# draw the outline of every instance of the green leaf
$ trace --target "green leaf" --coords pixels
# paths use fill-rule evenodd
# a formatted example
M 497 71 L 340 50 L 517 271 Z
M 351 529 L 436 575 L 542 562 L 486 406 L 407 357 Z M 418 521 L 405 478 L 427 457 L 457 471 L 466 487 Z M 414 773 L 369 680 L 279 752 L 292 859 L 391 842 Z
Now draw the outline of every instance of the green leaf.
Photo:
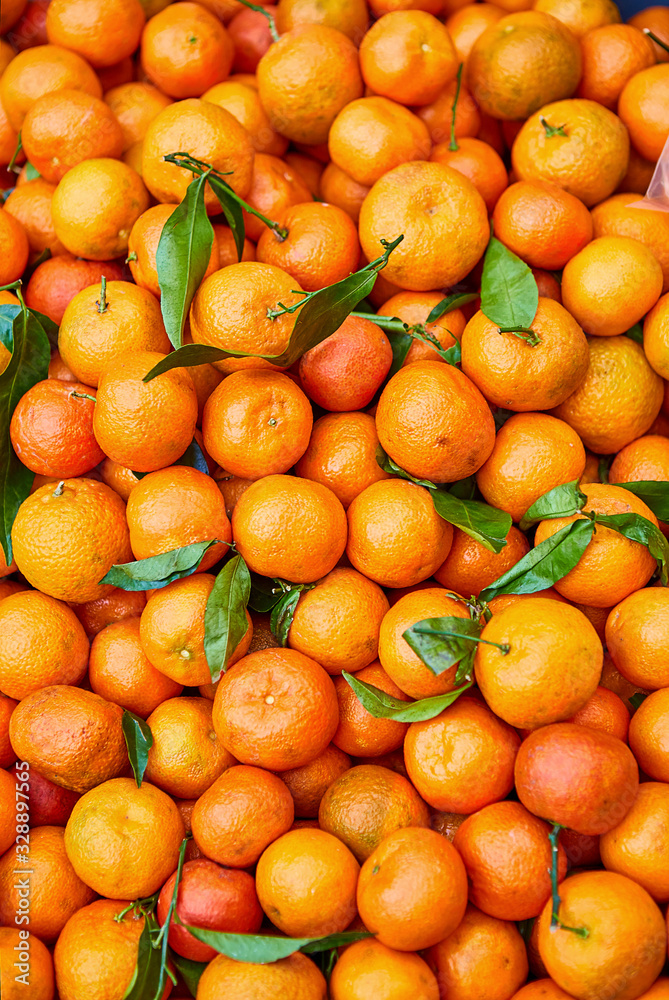
M 473 500 L 476 490 L 476 477 L 473 475 L 449 485 L 448 492 L 453 496 L 463 500 Z
M 152 918 L 146 915 L 144 925 L 139 939 L 137 959 L 132 979 L 123 995 L 123 1000 L 153 1000 L 157 991 L 160 977 L 161 963 L 161 954 L 152 946 L 151 928 Z
M 510 515 L 480 501 L 463 499 L 448 491 L 440 489 L 430 490 L 435 509 L 440 516 L 479 542 L 490 551 L 498 553 L 504 548 L 512 523 Z
M 249 607 L 260 613 L 265 613 L 271 610 L 278 602 L 281 599 L 283 591 L 276 584 L 275 580 L 259 576 L 258 574 L 251 573 L 251 590 L 249 600 Z
M 445 314 L 469 303 L 475 300 L 478 296 L 474 293 L 454 293 L 448 295 L 437 304 L 430 312 L 425 322 L 428 324 L 434 323 Z
M 214 232 L 206 211 L 204 198 L 206 185 L 210 173 L 206 172 L 188 184 L 186 196 L 164 225 L 156 252 L 156 265 L 161 293 L 161 310 L 168 338 L 175 348 L 181 348 L 184 326 L 192 299 L 204 276 L 212 251 Z
M 630 540 L 635 541 L 645 546 L 657 561 L 662 585 L 667 587 L 669 566 L 669 543 L 658 527 L 641 515 L 636 513 L 623 513 L 612 515 L 595 514 L 594 518 L 595 524 L 612 528 Z
M 148 761 L 149 751 L 153 745 L 153 738 L 151 730 L 147 723 L 133 713 L 124 709 L 122 719 L 122 729 L 126 744 L 130 761 L 138 789 L 141 785 Z
M 260 964 L 272 963 L 299 951 L 309 954 L 345 945 L 372 936 L 369 932 L 360 931 L 344 932 L 320 938 L 293 938 L 220 932 L 185 925 L 191 934 L 220 953 L 241 962 Z
M 232 189 L 223 179 L 211 174 L 209 178 L 209 183 L 212 190 L 216 195 L 226 219 L 228 225 L 231 230 L 237 252 L 238 261 L 242 260 L 245 238 L 245 227 L 242 209 L 237 200 L 231 196 Z
M 31 308 L 30 311 L 40 324 L 46 334 L 52 349 L 58 349 L 58 341 L 59 327 L 51 318 L 40 312 Z
M 637 322 L 634 326 L 629 329 L 625 334 L 625 336 L 639 344 L 643 346 L 643 328 L 641 323 Z
M 205 363 L 213 363 L 227 358 L 250 357 L 262 358 L 279 367 L 289 367 L 305 353 L 335 332 L 354 308 L 373 288 L 378 274 L 376 270 L 362 269 L 346 278 L 311 295 L 299 309 L 287 348 L 280 355 L 261 355 L 229 351 L 201 344 L 191 344 L 180 347 L 161 361 L 143 378 L 146 382 L 175 367 L 189 367 Z
M 11 322 L 11 342 L 8 347 L 12 352 L 8 365 L 0 375 L 0 486 L 2 494 L 0 540 L 8 566 L 12 560 L 11 528 L 19 508 L 28 496 L 34 480 L 34 473 L 26 468 L 18 459 L 11 444 L 10 425 L 12 414 L 21 397 L 35 384 L 47 378 L 50 359 L 50 349 L 47 336 L 38 319 L 31 311 L 14 304 L 0 306 L 0 314 L 7 338 L 7 324 Z
M 274 606 L 271 613 L 270 626 L 272 632 L 281 646 L 285 647 L 287 643 L 288 633 L 292 624 L 294 615 L 303 587 L 296 587 L 283 594 L 279 600 Z
M 449 616 L 418 621 L 403 632 L 403 637 L 411 648 L 436 676 L 452 667 L 470 654 L 474 653 L 477 644 L 471 640 L 480 636 L 484 624 L 470 619 Z
M 503 328 L 518 327 L 529 328 L 536 314 L 539 299 L 537 285 L 531 270 L 526 264 L 495 237 L 491 237 L 484 259 L 481 287 L 481 309 L 488 319 L 498 326 Z
M 204 637 L 205 654 L 211 674 L 212 683 L 215 683 L 226 669 L 229 658 L 247 631 L 248 625 L 246 613 L 251 587 L 251 578 L 246 564 L 241 555 L 237 554 L 225 564 L 218 574 L 213 588 L 207 601 L 204 619 L 205 630 Z
M 183 454 L 179 459 L 171 464 L 175 466 L 189 466 L 209 476 L 209 468 L 205 457 L 196 439 L 194 437 L 191 443 Z M 134 471 L 134 476 L 140 480 L 151 473 Z
M 26 162 L 25 167 L 25 172 L 26 180 L 29 181 L 35 180 L 41 176 L 39 172 L 30 162 Z
M 575 480 L 569 483 L 560 485 L 548 491 L 537 499 L 526 512 L 520 522 L 519 526 L 522 531 L 526 531 L 532 526 L 542 520 L 571 516 L 581 511 L 587 501 L 587 496 L 579 489 L 579 481 Z
M 170 960 L 177 970 L 191 994 L 195 999 L 199 981 L 208 963 L 197 962 L 184 958 L 171 950 L 170 955 Z
M 644 692 L 639 691 L 631 695 L 628 700 L 635 712 L 641 706 L 648 696 L 648 694 Z
M 366 710 L 375 718 L 386 718 L 408 723 L 428 720 L 438 715 L 474 684 L 470 679 L 466 684 L 445 694 L 408 703 L 395 698 L 378 688 L 360 680 L 343 670 L 342 675 Z
M 610 455 L 608 456 L 601 456 L 598 461 L 598 475 L 602 484 L 608 484 L 610 468 L 612 464 L 614 456 Z M 628 485 L 626 484 L 618 484 L 621 485 Z
M 379 444 L 376 451 L 376 459 L 377 463 L 384 471 L 388 473 L 409 481 L 417 485 L 433 490 L 437 488 L 434 482 L 424 479 L 419 479 L 412 476 L 400 467 L 391 459 Z
M 19 314 L 21 310 L 19 305 L 13 304 L 0 305 L 0 343 L 11 353 L 13 349 L 13 325 L 15 317 Z
M 577 564 L 590 541 L 594 531 L 594 521 L 581 518 L 564 527 L 532 549 L 513 567 L 480 593 L 479 600 L 485 602 L 500 594 L 529 594 L 546 589 L 562 578 Z
M 400 370 L 404 363 L 411 347 L 414 338 L 408 333 L 393 332 L 387 331 L 386 334 L 391 346 L 393 358 L 391 365 L 385 380 L 385 384 Z
M 213 546 L 221 543 L 216 539 L 198 542 L 137 561 L 124 564 L 114 565 L 100 581 L 101 584 L 109 584 L 127 591 L 139 591 L 162 588 L 175 580 L 192 574 L 199 566 L 206 552 Z
M 634 482 L 613 484 L 630 492 L 641 499 L 651 510 L 660 521 L 669 521 L 669 481 L 636 481 Z

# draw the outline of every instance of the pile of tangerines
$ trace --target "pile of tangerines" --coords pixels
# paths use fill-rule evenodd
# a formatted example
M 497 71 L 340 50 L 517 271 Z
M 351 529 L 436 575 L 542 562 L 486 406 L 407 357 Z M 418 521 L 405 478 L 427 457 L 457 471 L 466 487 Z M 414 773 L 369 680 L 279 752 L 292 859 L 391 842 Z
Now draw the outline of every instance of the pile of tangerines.
M 262 0 L 2 0 L 0 27 L 0 954 L 1 1000 L 470 1000 L 667 1000 L 667 903 L 669 899 L 669 210 L 669 9 L 651 6 L 624 24 L 613 0 Z

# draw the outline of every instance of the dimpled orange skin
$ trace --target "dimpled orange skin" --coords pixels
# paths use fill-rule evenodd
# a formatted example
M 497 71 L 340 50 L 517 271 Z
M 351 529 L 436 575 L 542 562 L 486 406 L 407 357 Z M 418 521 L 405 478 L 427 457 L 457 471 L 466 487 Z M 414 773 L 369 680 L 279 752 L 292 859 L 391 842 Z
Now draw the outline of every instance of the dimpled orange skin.
M 488 400 L 498 406 L 520 411 L 542 410 L 558 405 L 570 396 L 583 381 L 588 365 L 588 343 L 580 326 L 561 304 L 551 299 L 540 296 L 538 310 L 530 326 L 541 342 L 533 347 L 513 333 L 499 333 L 499 326 L 488 319 L 482 311 L 477 312 L 468 323 L 462 335 L 462 370 Z
M 389 170 L 409 160 L 429 158 L 431 144 L 429 132 L 423 121 L 402 105 L 381 96 L 370 96 L 350 103 L 342 110 L 334 121 L 328 137 L 328 146 L 332 162 L 348 173 L 357 183 L 370 187 Z
M 468 817 L 458 828 L 453 843 L 462 856 L 467 871 L 470 902 L 491 916 L 506 920 L 522 920 L 537 916 L 550 894 L 551 847 L 548 838 L 550 825 L 533 815 L 521 803 L 507 800 L 489 805 Z M 558 881 L 563 880 L 567 869 L 567 858 L 560 844 L 558 850 Z
M 121 161 L 108 158 L 98 158 L 83 161 L 71 168 L 59 183 L 52 200 L 53 223 L 58 238 L 65 248 L 75 255 L 91 260 L 105 261 L 124 255 L 127 251 L 129 234 L 136 220 L 149 206 L 149 194 L 139 174 Z
M 16 981 L 14 964 L 17 954 L 29 944 L 31 1000 L 54 1000 L 54 973 L 51 955 L 47 948 L 39 939 L 32 935 L 27 939 L 19 933 L 22 928 L 9 926 L 0 928 L 0 984 L 3 1000 L 25 1000 L 25 983 Z
M 159 112 L 172 103 L 170 98 L 148 82 L 132 81 L 115 85 L 105 91 L 104 98 L 121 126 L 124 140 L 123 152 L 127 151 L 131 146 L 143 139 L 149 124 Z
M 318 482 L 331 489 L 346 510 L 358 494 L 373 483 L 390 478 L 390 474 L 381 469 L 376 459 L 376 452 L 379 444 L 374 418 L 367 413 L 357 412 L 327 413 L 315 421 L 307 449 L 294 467 L 298 476 Z
M 56 45 L 39 45 L 18 53 L 2 75 L 0 94 L 11 127 L 18 132 L 22 126 L 25 116 L 32 105 L 43 94 L 67 88 L 79 89 L 98 98 L 102 97 L 102 87 L 96 74 L 85 60 L 75 53 Z
M 567 722 L 542 727 L 529 735 L 522 743 L 515 763 L 515 777 L 517 793 L 524 806 L 536 815 L 544 816 L 579 833 L 593 836 L 607 832 L 622 820 L 634 802 L 639 786 L 638 765 L 631 751 L 620 739 L 605 732 Z
M 551 929 L 551 902 L 546 903 L 539 919 L 538 942 L 540 954 L 548 972 L 558 985 L 585 1000 L 594 1000 L 608 993 L 612 1000 L 639 1000 L 657 979 L 666 959 L 666 927 L 660 910 L 645 890 L 630 879 L 616 873 L 600 871 L 590 871 L 571 875 L 561 886 L 560 920 L 569 927 L 585 927 L 590 933 L 585 940 L 564 928 Z
M 357 571 L 347 567 L 336 567 L 311 590 L 301 593 L 288 634 L 288 643 L 291 647 L 316 660 L 329 674 L 339 674 L 343 670 L 354 672 L 366 666 L 377 657 L 378 635 L 382 619 L 389 607 L 388 600 L 380 587 Z
M 261 59 L 257 68 L 257 79 L 260 98 L 274 128 L 292 141 L 316 144 L 326 141 L 329 129 L 339 111 L 350 102 L 362 96 L 363 84 L 358 63 L 358 53 L 353 43 L 342 33 L 333 28 L 320 25 L 302 25 L 291 30 L 271 46 Z
M 114 65 L 135 52 L 146 21 L 141 3 L 133 0 L 56 0 L 47 10 L 46 31 L 50 43 L 73 49 L 97 68 Z
M 666 830 L 669 819 L 669 784 L 649 781 L 641 784 L 636 798 L 631 808 L 620 823 L 601 837 L 600 848 L 605 868 L 631 878 L 645 889 L 659 904 L 669 900 L 669 853 L 666 835 Z
M 641 200 L 636 193 L 618 193 L 594 208 L 591 213 L 595 237 L 610 236 L 624 236 L 637 240 L 650 249 L 662 267 L 664 279 L 663 284 L 663 293 L 669 292 L 669 219 L 664 212 L 630 207 Z M 648 185 L 644 183 L 639 189 L 645 191 Z
M 663 398 L 663 382 L 651 366 L 641 346 L 626 336 L 610 337 L 596 337 L 589 340 L 589 364 L 584 379 L 572 394 L 553 410 L 553 415 L 566 421 L 579 434 L 585 447 L 597 454 L 607 455 L 617 452 L 632 441 L 648 432 L 660 410 Z M 609 401 L 613 392 L 617 402 L 615 411 L 611 410 Z
M 102 101 L 76 89 L 44 95 L 38 99 L 27 114 L 22 129 L 22 141 L 26 155 L 45 181 L 57 184 L 69 169 L 85 159 L 101 157 L 119 158 L 123 150 L 123 135 L 121 127 L 110 108 Z
M 522 532 L 512 526 L 506 537 L 506 544 L 499 553 L 493 553 L 479 542 L 459 529 L 455 528 L 451 549 L 445 561 L 434 574 L 436 580 L 447 589 L 466 596 L 478 596 L 481 590 L 488 586 L 514 566 L 529 550 L 529 544 Z
M 198 567 L 199 571 L 206 571 L 228 552 L 231 538 L 231 529 L 222 496 L 212 478 L 192 467 L 175 465 L 145 476 L 133 490 L 128 502 L 127 515 L 131 546 L 136 559 L 142 559 L 199 541 L 218 540 L 220 544 L 212 546 L 204 555 Z
M 474 98 L 483 111 L 495 118 L 512 121 L 525 119 L 539 108 L 551 101 L 567 98 L 575 91 L 581 72 L 581 58 L 579 45 L 570 31 L 552 16 L 536 11 L 522 11 L 509 14 L 485 30 L 474 43 L 467 62 L 466 81 Z
M 77 877 L 66 855 L 63 840 L 64 828 L 53 825 L 45 825 L 31 829 L 30 836 L 30 877 L 30 932 L 46 943 L 54 943 L 71 914 L 94 900 L 96 894 Z M 17 856 L 15 852 L 7 852 L 0 860 L 0 919 L 3 925 L 9 926 L 15 922 L 14 917 L 21 912 L 21 883 L 17 881 Z
M 313 819 L 317 817 L 321 800 L 327 788 L 351 766 L 351 758 L 331 742 L 318 757 L 303 767 L 281 772 L 279 776 L 286 785 L 293 799 L 296 817 Z
M 19 700 L 47 686 L 54 684 L 78 684 L 85 674 L 89 652 L 88 640 L 74 612 L 66 605 L 37 591 L 22 591 L 5 597 L 0 603 L 0 689 L 9 697 Z
M 175 206 L 168 204 L 158 204 L 147 209 L 135 223 L 130 233 L 128 245 L 128 264 L 134 280 L 138 286 L 150 292 L 160 300 L 161 294 L 156 265 L 156 252 L 163 229 L 175 210 Z M 203 279 L 219 268 L 218 246 L 214 239 L 210 258 Z M 108 294 L 112 291 L 108 288 Z
M 113 461 L 140 472 L 150 472 L 171 465 L 184 453 L 192 441 L 198 414 L 197 396 L 187 368 L 171 369 L 147 383 L 142 378 L 166 356 L 150 351 L 126 351 L 113 359 L 100 380 L 94 414 L 94 433 L 105 454 Z
M 10 425 L 10 434 L 15 452 L 22 463 L 32 471 L 45 476 L 71 478 L 86 474 L 104 459 L 104 454 L 95 440 L 92 427 L 94 401 L 73 394 L 92 394 L 88 386 L 75 382 L 66 382 L 56 379 L 48 379 L 34 385 L 22 396 L 14 410 Z
M 349 769 L 333 782 L 322 797 L 318 813 L 320 828 L 336 836 L 346 844 L 361 863 L 391 834 L 401 828 L 428 827 L 430 810 L 407 779 L 386 767 L 374 764 L 362 764 Z
M 343 931 L 356 915 L 356 890 L 360 866 L 348 848 L 338 839 L 325 831 L 317 829 L 292 830 L 271 844 L 259 859 L 256 871 L 256 883 L 260 904 L 272 923 L 286 935 L 296 937 L 307 936 L 316 937 Z
M 600 685 L 585 705 L 567 721 L 571 722 L 608 733 L 626 742 L 630 723 L 630 713 L 624 702 L 618 694 Z
M 140 644 L 140 615 L 136 614 L 105 626 L 96 634 L 92 643 L 89 665 L 89 682 L 93 691 L 102 697 L 145 719 L 164 699 L 175 698 L 183 690 L 182 686 L 154 668 L 146 656 Z
M 65 832 L 65 844 L 69 859 L 80 878 L 100 894 L 111 898 L 124 897 L 132 899 L 152 895 L 176 868 L 180 844 L 184 835 L 184 825 L 177 807 L 171 798 L 159 789 L 144 780 L 138 789 L 134 778 L 120 777 L 94 787 L 77 802 L 68 821 Z M 128 838 L 128 828 L 133 829 L 133 838 Z
M 418 361 L 403 368 L 392 377 L 381 394 L 375 417 L 380 444 L 397 465 L 414 476 L 439 483 L 457 481 L 477 471 L 489 457 L 494 445 L 495 431 L 491 412 L 479 389 L 468 377 L 454 367 L 431 361 Z
M 89 691 L 64 685 L 55 685 L 42 688 L 22 700 L 10 719 L 10 740 L 19 759 L 26 761 L 46 778 L 61 787 L 74 791 L 83 792 L 123 773 L 128 768 L 128 756 L 121 726 L 122 709 Z
M 218 863 L 234 868 L 247 868 L 256 863 L 267 846 L 290 829 L 294 816 L 293 800 L 286 786 L 278 776 L 257 768 L 241 765 L 228 768 L 196 802 L 192 815 L 192 824 L 195 841 L 205 855 Z
M 496 717 L 480 701 L 464 696 L 437 717 L 427 721 L 412 723 L 404 741 L 404 754 L 408 775 L 421 796 L 436 810 L 461 814 L 470 814 L 495 801 L 503 799 L 513 788 L 513 767 L 520 740 L 514 730 Z
M 404 233 L 404 239 L 392 253 L 383 271 L 383 277 L 403 289 L 421 291 L 450 286 L 462 280 L 480 259 L 487 244 L 489 233 L 487 210 L 483 199 L 471 182 L 456 170 L 442 164 L 418 160 L 405 163 L 387 172 L 374 184 L 362 205 L 359 221 L 360 239 L 363 251 L 368 260 L 374 259 L 380 254 L 381 239 L 391 240 Z
M 509 1000 L 510 994 L 526 980 L 528 972 L 528 961 L 525 944 L 516 927 L 512 922 L 491 917 L 469 904 L 460 925 L 445 939 L 429 949 L 426 959 L 436 975 L 440 986 L 450 1000 Z
M 669 740 L 667 736 L 669 729 L 668 725 L 669 713 L 669 688 L 663 688 L 651 693 L 643 702 L 632 718 L 629 733 L 629 744 L 642 770 L 654 780 L 669 783 Z
M 476 679 L 482 694 L 492 711 L 510 725 L 530 730 L 570 717 L 587 702 L 596 689 L 601 676 L 603 657 L 602 644 L 594 628 L 581 612 L 567 604 L 540 597 L 534 597 L 508 606 L 494 615 L 483 631 L 482 638 L 509 648 L 506 653 L 492 645 L 479 644 L 475 662 Z
M 67 923 L 56 945 L 54 957 L 58 989 L 61 1000 L 81 1000 L 85 996 L 93 998 L 116 995 L 120 996 L 129 985 L 136 967 L 138 944 L 144 925 L 145 918 L 131 910 L 119 922 L 114 918 L 131 903 L 125 900 L 99 899 L 76 912 Z
M 599 26 L 588 33 L 588 37 L 582 39 L 583 73 L 578 92 L 580 96 L 593 100 L 611 109 L 615 109 L 621 92 L 627 82 L 637 73 L 655 64 L 656 60 L 653 41 L 640 30 L 629 23 Z
M 666 140 L 667 128 L 667 95 L 669 95 L 669 67 L 659 64 L 645 69 L 631 77 L 620 95 L 618 106 L 619 115 L 629 130 L 632 143 L 641 155 L 653 161 L 660 157 Z
M 224 749 L 217 737 L 212 724 L 212 702 L 205 698 L 174 697 L 164 701 L 152 712 L 147 721 L 154 738 L 149 754 L 145 775 L 146 779 L 173 797 L 187 799 L 197 799 L 228 768 L 236 764 L 236 759 Z
M 426 963 L 416 953 L 396 951 L 387 947 L 373 937 L 356 942 L 344 950 L 336 964 L 330 980 L 331 1000 L 367 1000 L 371 997 L 387 996 L 389 1000 L 402 1000 L 406 997 L 412 1000 L 439 1000 L 439 988 L 435 977 Z
M 268 577 L 278 577 L 297 583 L 312 582 L 322 578 L 334 568 L 345 550 L 347 534 L 346 514 L 334 493 L 319 483 L 297 477 L 272 475 L 253 483 L 238 500 L 233 512 L 232 535 L 239 551 L 252 571 Z
M 467 902 L 467 878 L 464 865 L 458 852 L 448 840 L 431 829 L 409 828 L 397 831 L 384 840 L 364 863 L 360 873 L 357 892 L 358 908 L 364 924 L 376 933 L 382 944 L 405 951 L 415 951 L 432 946 L 453 932 L 463 918 Z
M 278 372 L 262 370 L 248 370 L 231 373 L 210 395 L 205 405 L 202 426 L 206 450 L 218 464 L 233 476 L 255 480 L 267 475 L 286 473 L 304 453 L 308 444 L 313 422 L 313 413 L 307 396 L 290 378 Z
M 554 183 L 577 197 L 589 207 L 609 197 L 615 190 L 627 171 L 629 156 L 629 138 L 627 130 L 619 118 L 602 105 L 583 99 L 575 99 L 547 104 L 525 122 L 512 146 L 512 165 L 518 180 L 541 180 Z M 542 115 L 551 126 L 563 125 L 565 134 L 548 136 L 540 120 Z
M 408 587 L 427 579 L 443 562 L 452 546 L 453 527 L 436 513 L 430 494 L 424 488 L 400 479 L 389 479 L 372 484 L 354 499 L 347 511 L 349 535 L 346 553 L 353 566 L 360 572 L 381 586 L 397 588 Z
M 232 114 L 217 105 L 193 97 L 170 105 L 158 114 L 149 125 L 143 141 L 142 154 L 142 175 L 150 192 L 158 201 L 174 204 L 180 203 L 193 176 L 190 171 L 164 161 L 163 157 L 177 151 L 187 153 L 212 165 L 217 170 L 230 175 L 227 182 L 242 198 L 250 191 L 254 153 L 250 135 Z M 220 204 L 212 191 L 205 192 L 205 205 L 210 215 L 220 212 Z
M 170 343 L 165 330 L 158 301 L 147 290 L 125 281 L 108 281 L 105 292 L 106 308 L 100 313 L 101 288 L 99 280 L 76 294 L 65 309 L 59 331 L 58 346 L 63 361 L 79 380 L 89 386 L 97 387 L 102 376 L 115 356 L 123 351 L 143 350 L 167 353 L 170 349 Z
M 555 984 L 553 980 L 545 978 L 546 979 L 536 980 L 521 988 L 518 992 L 513 994 L 512 1000 L 572 1000 L 572 997 Z
M 211 670 L 207 662 L 204 649 L 204 616 L 207 602 L 214 585 L 215 577 L 206 573 L 196 573 L 189 577 L 174 581 L 166 587 L 157 590 L 151 595 L 143 612 L 140 623 L 140 636 L 143 650 L 155 668 L 178 683 L 188 687 L 211 683 Z M 251 624 L 228 660 L 228 667 L 245 655 L 250 644 L 253 630 Z
M 377 311 L 377 315 L 384 316 L 397 317 L 409 324 L 423 324 L 427 333 L 434 335 L 443 349 L 448 349 L 460 340 L 466 321 L 461 309 L 450 310 L 433 323 L 426 322 L 430 311 L 443 299 L 440 292 L 408 292 L 404 291 L 390 297 Z M 414 338 L 402 367 L 420 360 L 439 361 L 445 363 L 434 345 Z
M 112 585 L 98 583 L 113 565 L 130 561 L 132 557 L 124 503 L 116 493 L 102 483 L 87 479 L 64 480 L 62 491 L 52 483 L 41 487 L 25 500 L 19 509 L 12 527 L 12 541 L 15 558 L 20 571 L 31 585 L 52 597 L 79 605 L 111 593 Z
M 347 753 L 360 758 L 375 757 L 389 753 L 401 747 L 408 729 L 408 724 L 390 719 L 376 718 L 365 709 L 347 682 L 343 677 L 337 677 L 334 682 L 339 704 L 339 726 L 333 738 L 334 745 Z M 377 660 L 357 673 L 357 679 L 378 688 L 393 697 L 408 702 L 409 698 L 391 679 L 383 669 Z
M 233 78 L 214 85 L 202 95 L 203 100 L 210 101 L 223 107 L 236 117 L 250 134 L 255 151 L 280 157 L 284 155 L 288 146 L 288 140 L 273 129 L 258 96 L 257 88 L 250 82 L 244 82 Z
M 487 461 L 477 472 L 477 484 L 487 503 L 509 513 L 515 522 L 519 521 L 532 504 L 543 494 L 554 487 L 580 478 L 585 467 L 585 451 L 578 435 L 568 424 L 545 413 L 527 412 L 513 415 L 498 431 L 492 453 Z
M 591 240 L 593 235 L 593 219 L 581 201 L 555 184 L 534 180 L 530 181 L 518 181 L 502 193 L 493 213 L 493 224 L 497 238 L 532 267 L 554 270 L 564 267 L 568 260 Z
M 606 622 L 606 640 L 607 648 L 618 670 L 631 682 L 647 690 L 652 690 L 669 687 L 669 650 L 666 645 L 669 634 L 669 590 L 654 587 L 640 590 L 631 594 L 611 610 Z M 0 621 L 3 615 L 0 607 Z
M 214 273 L 201 284 L 193 300 L 190 312 L 190 325 L 193 342 L 221 348 L 235 352 L 257 355 L 278 356 L 287 348 L 295 322 L 294 314 L 285 313 L 273 320 L 267 318 L 267 309 L 277 309 L 279 301 L 289 308 L 301 299 L 299 282 L 282 269 L 261 262 L 249 261 L 230 265 Z M 227 374 L 242 368 L 271 368 L 271 362 L 254 357 L 250 358 L 231 358 L 215 362 L 215 367 Z
M 669 363 L 667 363 L 667 345 L 669 341 L 669 293 L 661 297 L 644 321 L 643 333 L 644 337 L 643 346 L 648 362 L 656 373 L 666 379 L 669 375 Z
M 372 92 L 408 105 L 426 105 L 436 99 L 442 89 L 453 80 L 457 72 L 458 62 L 452 40 L 445 26 L 430 13 L 423 11 L 401 11 L 393 10 L 372 24 L 360 43 L 360 62 L 363 79 Z
M 278 771 L 288 770 L 308 763 L 320 754 L 330 742 L 338 724 L 338 704 L 332 680 L 319 664 L 295 650 L 283 649 L 265 649 L 246 656 L 223 675 L 215 696 L 213 714 L 214 727 L 225 748 L 243 763 Z
M 256 964 L 236 961 L 220 954 L 210 962 L 204 971 L 198 986 L 200 1000 L 217 1000 L 226 994 L 238 1000 L 253 1000 L 261 996 L 270 1000 L 280 1000 L 289 996 L 299 1000 L 327 1000 L 327 985 L 324 976 L 308 956 L 296 952 L 288 957 L 269 964 Z
M 230 71 L 235 48 L 225 28 L 216 16 L 201 5 L 183 1 L 178 7 L 170 6 L 150 19 L 142 35 L 141 48 L 142 67 L 149 79 L 163 92 L 174 98 L 200 97 L 204 91 L 225 79 Z
M 382 621 L 379 639 L 379 659 L 384 669 L 394 682 L 410 697 L 420 699 L 446 693 L 453 689 L 457 667 L 453 667 L 436 676 L 411 649 L 403 637 L 403 632 L 416 623 L 428 618 L 439 617 L 469 618 L 469 613 L 464 604 L 449 597 L 445 589 L 435 587 L 406 594 L 393 605 Z
M 662 291 L 663 281 L 662 268 L 652 251 L 637 240 L 624 236 L 603 236 L 593 240 L 569 261 L 564 269 L 562 280 L 562 297 L 564 304 L 588 335 L 613 336 L 623 333 L 641 319 L 656 303 Z
M 604 526 L 599 525 L 576 566 L 555 583 L 555 589 L 570 601 L 597 607 L 611 607 L 647 584 L 656 567 L 656 561 L 644 545 L 626 538 L 618 532 Z M 639 514 L 657 527 L 657 519 L 648 506 L 633 494 L 621 487 L 598 484 L 582 484 L 581 489 L 588 498 L 583 510 L 608 515 L 631 513 Z M 553 535 L 562 528 L 583 516 L 579 515 L 542 521 L 536 528 L 535 546 Z

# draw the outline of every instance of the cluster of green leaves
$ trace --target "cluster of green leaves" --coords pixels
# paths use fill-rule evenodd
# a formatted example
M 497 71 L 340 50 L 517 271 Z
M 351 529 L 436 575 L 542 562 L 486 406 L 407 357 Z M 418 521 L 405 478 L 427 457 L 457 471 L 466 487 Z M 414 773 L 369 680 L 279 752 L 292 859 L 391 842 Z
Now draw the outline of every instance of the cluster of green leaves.
M 529 266 L 493 236 L 490 240 L 484 258 L 481 286 L 481 309 L 485 316 L 503 332 L 513 332 L 525 339 L 530 346 L 535 346 L 540 340 L 531 327 L 537 311 L 539 298 L 537 283 Z
M 329 958 L 328 964 L 330 969 L 336 960 L 336 949 L 373 935 L 365 931 L 344 932 L 316 938 L 291 938 L 279 936 L 227 933 L 192 926 L 181 921 L 176 910 L 178 889 L 182 879 L 185 854 L 190 835 L 181 842 L 174 889 L 164 924 L 159 928 L 155 914 L 159 892 L 147 899 L 137 900 L 115 918 L 120 922 L 131 909 L 143 914 L 146 920 L 139 940 L 136 963 L 132 978 L 123 996 L 123 1000 L 161 1000 L 168 977 L 176 981 L 169 966 L 173 965 L 180 974 L 191 994 L 195 998 L 200 978 L 207 964 L 187 960 L 176 954 L 168 945 L 168 930 L 171 920 L 184 927 L 196 938 L 218 952 L 240 962 L 263 964 L 275 962 L 298 951 L 311 955 L 326 953 Z
M 15 408 L 21 397 L 37 383 L 47 378 L 50 359 L 50 340 L 57 336 L 57 329 L 50 319 L 25 306 L 18 282 L 6 287 L 15 290 L 21 304 L 0 305 L 0 342 L 12 354 L 8 364 L 0 376 L 0 540 L 7 564 L 12 562 L 11 529 L 19 507 L 28 496 L 34 479 L 34 474 L 20 462 L 13 449 L 10 437 L 10 423 Z
M 372 290 L 378 273 L 386 264 L 390 254 L 403 238 L 402 234 L 389 243 L 382 241 L 384 253 L 365 267 L 332 286 L 307 294 L 294 306 L 287 308 L 278 303 L 272 317 L 297 312 L 289 344 L 280 355 L 246 355 L 200 344 L 182 345 L 184 324 L 194 295 L 204 276 L 213 245 L 213 229 L 205 207 L 205 192 L 207 184 L 215 194 L 233 234 L 239 260 L 242 254 L 245 235 L 242 208 L 260 218 L 279 233 L 284 233 L 275 222 L 264 217 L 239 197 L 211 165 L 183 153 L 174 153 L 164 157 L 167 161 L 191 171 L 196 177 L 189 185 L 184 199 L 163 228 L 156 254 L 156 263 L 161 294 L 161 307 L 167 332 L 175 350 L 149 372 L 145 382 L 174 367 L 186 367 L 242 356 L 262 357 L 281 367 L 288 367 L 304 353 L 334 332 L 349 314 Z
M 661 582 L 666 585 L 669 567 L 669 544 L 660 530 L 646 518 L 633 512 L 611 515 L 606 515 L 589 512 L 565 526 L 536 546 L 513 567 L 481 592 L 480 600 L 487 602 L 500 594 L 530 594 L 546 589 L 567 575 L 578 563 L 598 527 L 607 527 L 647 547 L 657 561 Z M 539 498 L 528 510 L 521 521 L 521 527 L 526 530 L 540 520 L 570 517 L 583 511 L 587 498 L 576 481 L 553 488 Z M 669 483 L 651 482 L 618 484 L 643 498 L 655 515 L 661 518 L 669 512 Z
M 512 524 L 511 517 L 506 513 L 479 501 L 471 499 L 473 488 L 473 480 L 463 480 L 464 490 L 460 483 L 455 483 L 448 486 L 438 485 L 428 480 L 415 478 L 398 466 L 380 447 L 377 452 L 377 462 L 384 471 L 429 489 L 436 512 L 444 519 L 477 540 L 489 550 L 498 553 L 506 544 L 506 539 Z

